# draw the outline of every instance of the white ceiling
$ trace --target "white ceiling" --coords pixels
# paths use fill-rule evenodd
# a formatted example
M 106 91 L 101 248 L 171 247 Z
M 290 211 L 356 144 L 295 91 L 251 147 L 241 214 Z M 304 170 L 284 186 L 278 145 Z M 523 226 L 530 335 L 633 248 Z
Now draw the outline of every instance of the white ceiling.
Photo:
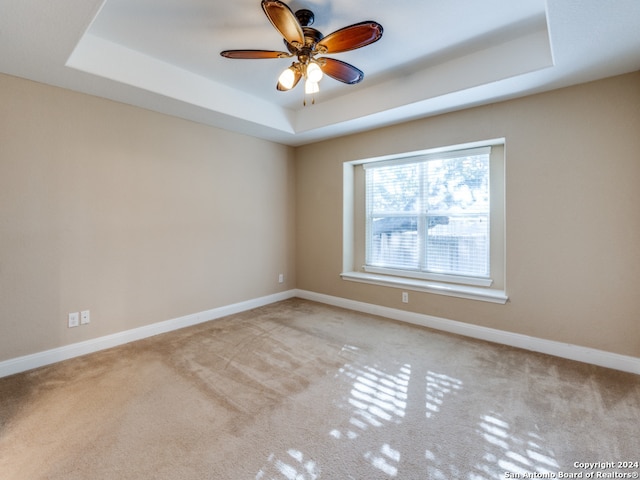
M 396 0 L 392 3 L 381 0 L 287 0 L 293 11 L 306 7 L 315 13 L 314 27 L 326 35 L 342 27 L 365 20 L 374 20 L 384 25 L 382 40 L 360 49 L 334 56 L 365 71 L 365 79 L 357 85 L 346 85 L 325 76 L 313 105 L 303 106 L 303 85 L 285 93 L 274 89 L 280 72 L 290 64 L 291 59 L 235 60 L 220 57 L 219 51 L 229 49 L 286 50 L 281 38 L 262 11 L 258 0 L 0 0 L 0 72 L 120 101 L 172 115 L 290 145 L 296 145 L 430 115 L 640 70 L 640 0 Z

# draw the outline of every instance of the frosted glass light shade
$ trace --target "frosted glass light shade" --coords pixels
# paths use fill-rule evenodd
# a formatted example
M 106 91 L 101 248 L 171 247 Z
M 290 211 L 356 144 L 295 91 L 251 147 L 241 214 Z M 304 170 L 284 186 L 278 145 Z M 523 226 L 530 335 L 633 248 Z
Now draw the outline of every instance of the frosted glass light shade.
M 320 67 L 315 63 L 310 63 L 307 67 L 306 72 L 308 80 L 317 84 L 323 77 L 323 73 Z
M 294 71 L 290 68 L 286 68 L 280 75 L 278 80 L 281 86 L 287 90 L 291 89 L 294 85 L 295 77 Z
M 309 79 L 308 78 L 305 82 L 305 93 L 308 94 L 313 94 L 319 92 L 319 86 L 317 82 L 314 82 Z

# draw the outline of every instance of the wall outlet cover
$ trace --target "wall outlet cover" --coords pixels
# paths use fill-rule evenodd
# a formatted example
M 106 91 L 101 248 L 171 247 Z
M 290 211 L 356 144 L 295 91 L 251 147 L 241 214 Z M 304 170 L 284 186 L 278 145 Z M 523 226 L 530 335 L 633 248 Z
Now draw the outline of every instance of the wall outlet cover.
M 79 325 L 79 313 L 77 312 L 72 312 L 74 313 L 69 313 L 68 318 L 68 326 L 69 328 L 78 327 Z

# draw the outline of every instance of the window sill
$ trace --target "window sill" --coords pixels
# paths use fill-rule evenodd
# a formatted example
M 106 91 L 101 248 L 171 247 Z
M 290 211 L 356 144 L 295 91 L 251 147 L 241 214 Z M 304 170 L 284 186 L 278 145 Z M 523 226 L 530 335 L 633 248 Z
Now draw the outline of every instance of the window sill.
M 345 280 L 383 286 L 392 287 L 443 295 L 482 301 L 503 304 L 507 302 L 508 298 L 505 291 L 501 290 L 495 290 L 473 286 L 459 285 L 407 278 L 359 272 L 343 272 L 340 277 Z

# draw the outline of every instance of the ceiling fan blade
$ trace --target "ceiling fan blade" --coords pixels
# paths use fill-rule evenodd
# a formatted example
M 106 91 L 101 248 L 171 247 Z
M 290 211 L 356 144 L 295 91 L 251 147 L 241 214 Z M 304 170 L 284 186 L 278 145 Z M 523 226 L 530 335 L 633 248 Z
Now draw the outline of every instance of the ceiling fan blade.
M 238 59 L 254 59 L 277 58 L 287 58 L 292 56 L 291 54 L 284 52 L 277 51 L 259 50 L 226 50 L 221 52 L 220 51 L 220 55 L 227 58 Z
M 383 28 L 379 23 L 372 21 L 366 21 L 345 27 L 330 34 L 325 37 L 318 43 L 316 48 L 322 53 L 338 53 L 356 49 L 370 44 L 375 42 L 381 38 L 383 33 Z
M 364 77 L 364 73 L 360 70 L 352 65 L 342 61 L 331 58 L 322 57 L 318 59 L 323 73 L 335 79 L 347 84 L 355 84 L 361 82 Z
M 276 29 L 288 43 L 294 46 L 299 46 L 304 45 L 304 35 L 301 26 L 292 10 L 285 4 L 278 0 L 262 0 L 261 4 L 264 12 L 272 24 Z
M 291 87 L 289 88 L 284 87 L 280 82 L 278 82 L 276 87 L 278 91 L 288 91 L 293 89 L 299 82 L 302 77 L 302 74 L 297 70 L 292 71 L 294 75 L 294 79 Z

